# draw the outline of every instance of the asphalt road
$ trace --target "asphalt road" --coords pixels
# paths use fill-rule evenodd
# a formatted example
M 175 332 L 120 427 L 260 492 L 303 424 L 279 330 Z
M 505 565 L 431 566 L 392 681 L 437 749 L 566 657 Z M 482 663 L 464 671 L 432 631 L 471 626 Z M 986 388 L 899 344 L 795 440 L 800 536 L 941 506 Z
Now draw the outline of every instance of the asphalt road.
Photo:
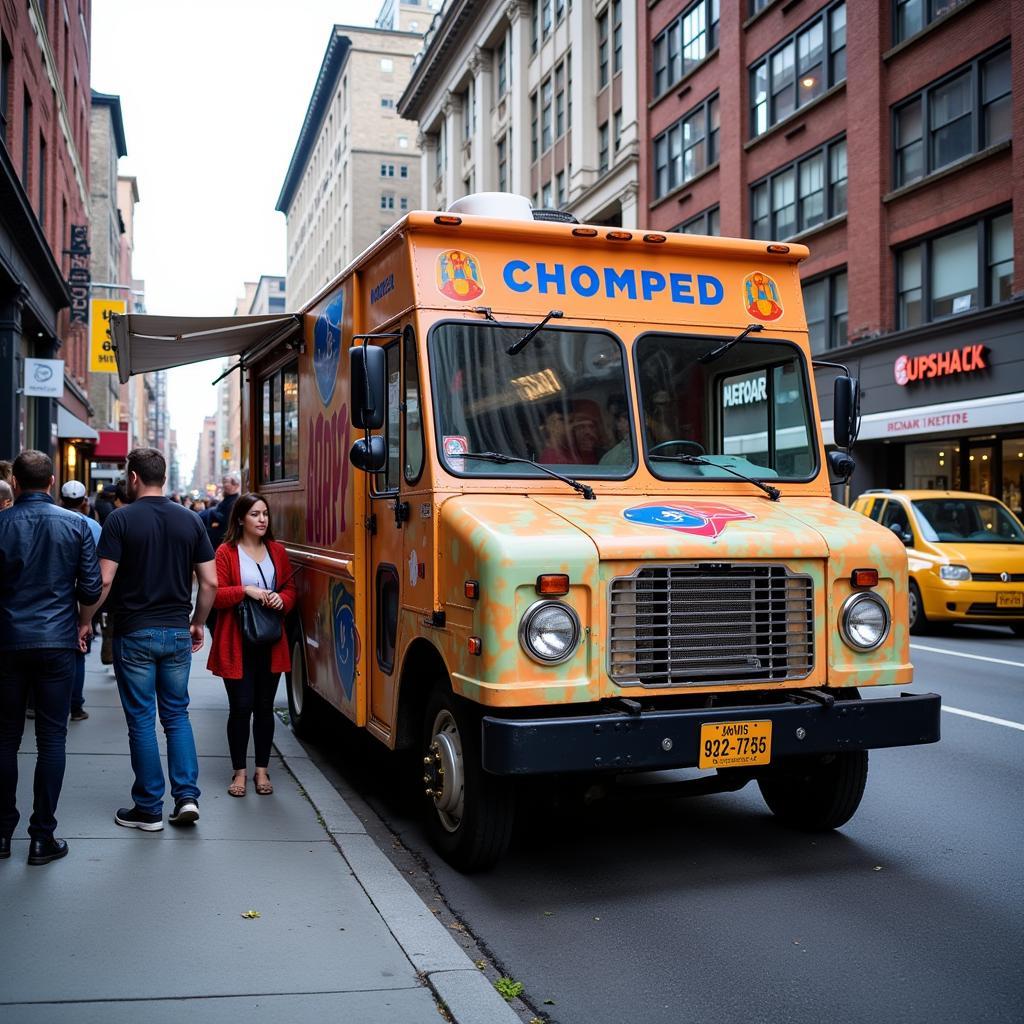
M 1024 642 L 1005 631 L 965 628 L 913 641 L 917 691 L 934 690 L 943 696 L 942 741 L 933 746 L 872 752 L 866 794 L 857 816 L 840 831 L 818 837 L 792 833 L 777 825 L 752 784 L 740 793 L 686 800 L 652 796 L 556 807 L 541 794 L 527 803 L 509 856 L 488 874 L 465 877 L 447 867 L 424 843 L 394 764 L 361 735 L 334 726 L 311 753 L 349 798 L 358 793 L 385 823 L 377 835 L 427 899 L 471 933 L 499 971 L 522 981 L 531 1012 L 561 1024 L 673 1024 L 717 1022 L 922 1022 L 1020 1022 L 1024 1014 L 1024 813 Z

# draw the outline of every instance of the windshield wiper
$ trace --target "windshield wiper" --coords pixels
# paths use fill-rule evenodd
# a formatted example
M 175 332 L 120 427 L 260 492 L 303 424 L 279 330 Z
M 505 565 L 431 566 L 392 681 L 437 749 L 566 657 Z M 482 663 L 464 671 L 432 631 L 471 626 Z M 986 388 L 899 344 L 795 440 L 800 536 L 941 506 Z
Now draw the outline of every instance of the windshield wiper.
M 519 353 L 548 323 L 552 319 L 563 318 L 563 312 L 559 310 L 550 310 L 540 322 L 533 327 L 524 335 L 506 349 L 508 355 L 513 356 Z
M 764 325 L 753 323 L 747 326 L 736 338 L 729 339 L 703 355 L 699 357 L 699 362 L 706 364 L 714 361 L 721 357 L 734 346 L 745 339 L 748 335 L 754 332 L 759 332 L 764 330 Z
M 585 500 L 595 500 L 596 496 L 592 488 L 588 485 L 553 470 L 543 464 L 532 460 L 494 452 L 465 452 L 452 455 L 461 458 L 469 458 L 493 462 L 499 464 L 520 463 L 529 465 L 567 484 L 583 495 Z
M 743 480 L 756 486 L 766 493 L 772 501 L 778 501 L 781 495 L 781 491 L 775 487 L 732 468 L 709 460 L 699 456 L 687 455 L 648 455 L 651 460 L 680 462 L 689 465 L 702 465 L 724 470 Z

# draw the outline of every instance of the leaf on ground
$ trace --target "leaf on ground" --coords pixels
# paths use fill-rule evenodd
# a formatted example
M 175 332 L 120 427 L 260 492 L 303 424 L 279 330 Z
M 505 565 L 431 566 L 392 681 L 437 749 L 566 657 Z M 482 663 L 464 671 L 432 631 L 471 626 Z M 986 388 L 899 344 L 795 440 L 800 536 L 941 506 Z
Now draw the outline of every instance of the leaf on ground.
M 544 911 L 543 914 L 545 916 L 553 916 L 553 912 L 549 911 Z
M 476 967 L 480 970 L 485 970 L 487 966 L 487 960 L 476 960 L 474 962 Z
M 494 982 L 494 987 L 503 998 L 510 1000 L 519 996 L 524 992 L 524 984 L 509 977 L 502 977 Z
M 240 916 L 246 919 L 257 919 L 261 917 L 261 913 L 258 911 L 253 909 L 249 909 L 248 911 L 242 912 Z
M 877 865 L 873 867 L 873 871 L 878 872 L 883 870 L 883 869 L 881 865 Z
M 555 1005 L 555 1001 L 552 999 L 547 999 L 543 1000 L 543 1005 Z

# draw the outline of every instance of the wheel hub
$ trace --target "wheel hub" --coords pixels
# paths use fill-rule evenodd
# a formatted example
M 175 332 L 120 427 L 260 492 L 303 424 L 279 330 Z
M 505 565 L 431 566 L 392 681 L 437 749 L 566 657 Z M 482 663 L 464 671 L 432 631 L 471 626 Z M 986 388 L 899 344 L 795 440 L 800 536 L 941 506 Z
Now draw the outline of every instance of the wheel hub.
M 464 801 L 464 772 L 462 747 L 457 725 L 449 711 L 440 711 L 435 720 L 432 739 L 424 760 L 424 774 L 425 794 L 432 798 L 439 817 L 444 827 L 451 832 L 457 830 L 462 820 Z

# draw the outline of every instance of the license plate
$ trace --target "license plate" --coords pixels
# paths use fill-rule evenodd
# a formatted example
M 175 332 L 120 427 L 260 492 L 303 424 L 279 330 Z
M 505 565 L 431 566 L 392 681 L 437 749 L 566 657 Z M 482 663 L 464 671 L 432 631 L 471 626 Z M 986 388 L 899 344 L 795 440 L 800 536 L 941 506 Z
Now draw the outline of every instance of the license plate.
M 996 608 L 1015 608 L 1024 609 L 1024 592 L 1020 593 L 996 593 Z
M 771 756 L 771 721 L 749 721 L 744 722 L 708 723 L 702 724 L 700 737 L 699 768 L 703 769 L 768 764 Z

